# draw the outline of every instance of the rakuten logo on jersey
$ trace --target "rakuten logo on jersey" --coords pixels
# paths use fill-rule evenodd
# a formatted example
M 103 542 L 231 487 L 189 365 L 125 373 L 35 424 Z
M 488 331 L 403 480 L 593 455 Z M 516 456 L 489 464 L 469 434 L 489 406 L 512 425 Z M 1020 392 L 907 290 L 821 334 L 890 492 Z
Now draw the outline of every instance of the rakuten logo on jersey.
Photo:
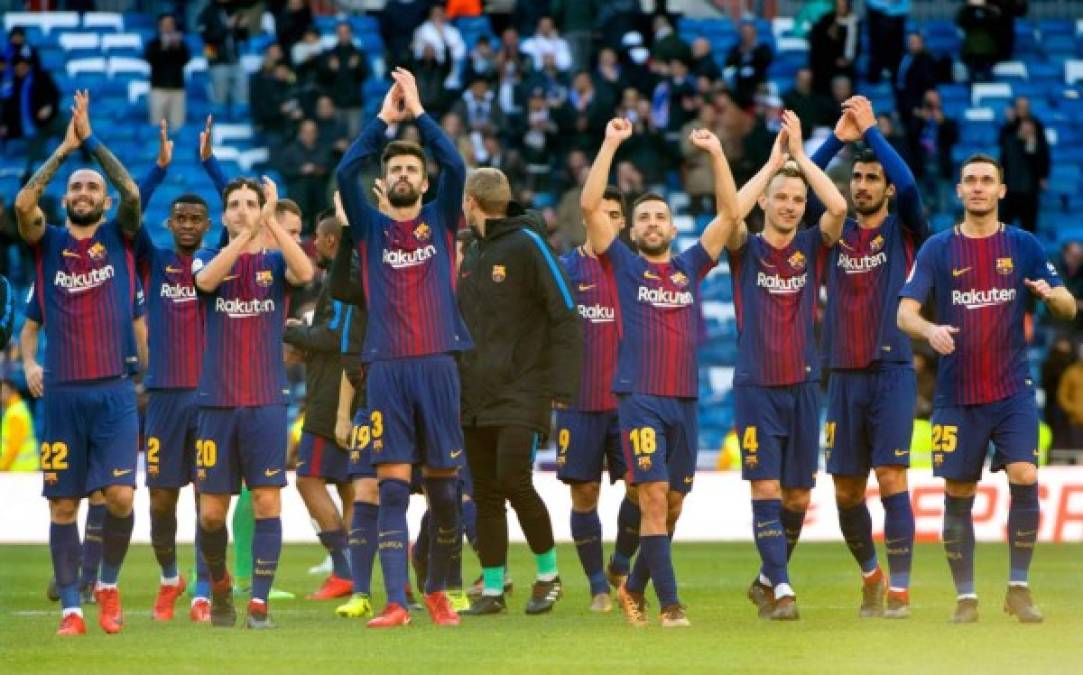
M 807 280 L 807 273 L 804 273 L 790 277 L 783 277 L 777 274 L 769 275 L 761 271 L 757 275 L 757 286 L 765 289 L 772 294 L 791 294 L 799 292 L 805 287 Z
M 436 246 L 431 244 L 422 248 L 411 251 L 406 251 L 398 249 L 384 250 L 382 256 L 382 261 L 390 266 L 394 269 L 404 269 L 417 266 L 423 264 L 430 259 L 436 254 Z
M 887 262 L 887 255 L 883 250 L 873 255 L 867 255 L 859 257 L 850 256 L 845 253 L 840 251 L 837 263 L 837 267 L 841 269 L 847 274 L 862 274 L 869 273 Z
M 162 283 L 160 287 L 160 297 L 178 303 L 188 302 L 196 300 L 197 296 L 194 286 L 179 284 Z
M 597 304 L 593 305 L 583 305 L 581 304 L 577 306 L 580 317 L 592 323 L 610 323 L 615 321 L 616 315 L 614 308 Z
M 215 305 L 215 311 L 226 314 L 231 318 L 249 318 L 256 317 L 262 314 L 275 312 L 275 303 L 273 299 L 259 300 L 248 300 L 217 298 Z
M 54 279 L 54 286 L 65 290 L 72 294 L 84 292 L 100 286 L 115 277 L 115 271 L 112 264 L 82 273 L 67 273 L 62 270 L 58 270 Z
M 658 308 L 676 308 L 689 306 L 693 304 L 694 300 L 693 295 L 691 291 L 673 291 L 660 288 L 650 288 L 643 286 L 638 286 L 637 301 L 647 303 Z
M 986 290 L 973 289 L 965 291 L 952 290 L 952 305 L 963 306 L 970 310 L 999 305 L 1008 304 L 1014 301 L 1017 293 L 1016 289 L 993 288 Z

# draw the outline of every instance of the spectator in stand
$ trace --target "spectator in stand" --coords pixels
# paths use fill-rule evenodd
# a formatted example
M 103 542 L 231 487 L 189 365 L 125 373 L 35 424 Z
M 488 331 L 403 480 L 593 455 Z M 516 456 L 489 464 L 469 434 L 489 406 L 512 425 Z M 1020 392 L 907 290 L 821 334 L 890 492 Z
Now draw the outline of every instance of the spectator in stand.
M 615 49 L 619 48 L 624 35 L 638 29 L 643 15 L 640 0 L 600 0 L 600 7 L 595 16 L 593 28 L 600 46 Z
M 182 32 L 178 30 L 175 18 L 169 14 L 163 14 L 158 17 L 158 34 L 145 45 L 144 58 L 150 66 L 150 91 L 148 100 L 149 124 L 157 125 L 163 118 L 167 120 L 170 128 L 176 130 L 184 125 L 186 118 L 186 97 L 184 75 L 184 67 L 190 59 L 190 53 Z
M 577 71 L 589 68 L 591 63 L 593 46 L 592 33 L 596 16 L 606 3 L 602 0 L 550 0 L 550 15 L 560 30 L 570 49 L 571 62 L 568 67 Z
M 924 38 L 919 32 L 911 32 L 907 38 L 907 49 L 900 62 L 893 82 L 897 111 L 904 126 L 908 125 L 915 112 L 923 103 L 924 93 L 937 85 L 935 59 L 926 47 Z
M 512 28 L 506 28 L 501 34 L 497 58 L 501 62 L 514 64 L 516 68 L 523 68 L 522 60 L 525 55 L 522 49 L 522 43 L 519 32 Z
M 483 150 L 479 158 L 479 165 L 500 169 L 508 177 L 509 183 L 517 189 L 525 183 L 525 166 L 519 153 L 513 149 L 506 148 L 497 135 L 490 133 L 483 136 Z
M 346 127 L 350 137 L 354 138 L 360 134 L 363 108 L 362 85 L 369 72 L 366 55 L 354 44 L 352 28 L 348 22 L 342 21 L 336 27 L 336 45 L 322 55 L 317 73 L 318 82 L 324 92 L 331 96 L 336 108 L 338 118 Z
M 307 86 L 316 82 L 320 58 L 323 52 L 323 45 L 318 30 L 312 25 L 304 33 L 299 41 L 293 45 L 290 51 L 290 60 L 299 80 Z
M 448 99 L 449 95 L 445 84 L 452 66 L 448 61 L 441 62 L 437 59 L 435 47 L 431 44 L 426 44 L 423 48 L 421 59 L 414 62 L 410 69 L 413 73 L 417 82 L 421 101 L 425 107 L 436 115 L 440 115 L 447 110 L 449 103 Z
M 1083 298 L 1083 247 L 1083 243 L 1076 241 L 1069 241 L 1062 246 L 1060 260 L 1058 266 L 1061 277 L 1069 291 L 1073 291 L 1073 297 Z M 1073 337 L 1080 338 L 1083 334 L 1083 299 L 1076 301 L 1080 310 L 1072 325 Z
M 752 105 L 758 86 L 766 80 L 767 70 L 774 58 L 769 44 L 761 43 L 755 21 L 746 20 L 741 22 L 739 42 L 730 51 L 725 64 L 727 68 L 734 67 L 733 89 L 736 100 L 742 106 Z
M 606 47 L 599 51 L 597 67 L 594 76 L 597 86 L 606 90 L 611 100 L 615 101 L 622 93 L 627 85 L 622 72 L 622 68 L 618 59 L 617 53 L 614 49 Z
M 687 63 L 680 59 L 673 59 L 669 65 L 669 77 L 661 81 L 656 87 L 652 97 L 652 116 L 658 127 L 672 133 L 672 140 L 677 142 L 677 135 L 686 123 L 695 116 L 699 101 L 694 82 L 689 76 Z
M 34 166 L 47 156 L 47 145 L 52 138 L 63 138 L 67 128 L 68 117 L 60 112 L 60 92 L 54 80 L 47 70 L 35 67 L 32 62 L 19 55 L 11 65 L 0 60 L 6 84 L 9 68 L 11 73 L 9 86 L 4 86 L 0 93 L 4 97 L 0 102 L 0 139 L 7 140 L 23 138 L 27 140 L 27 155 L 22 179 L 28 179 Z
M 0 56 L 7 64 L 13 64 L 17 61 L 25 61 L 36 67 L 40 67 L 40 57 L 36 48 L 27 41 L 25 28 L 21 26 L 14 26 L 8 31 L 7 43 L 0 52 Z
M 211 86 L 211 101 L 219 106 L 243 105 L 248 103 L 248 81 L 240 62 L 240 44 L 247 39 L 248 31 L 242 20 L 242 14 L 238 11 L 232 11 L 230 0 L 211 0 L 199 15 L 198 28 L 204 43 L 204 55 L 207 59 Z
M 379 16 L 380 30 L 386 50 L 388 60 L 387 69 L 389 71 L 398 66 L 409 67 L 413 53 L 411 49 L 415 31 L 427 20 L 431 3 L 427 0 L 387 0 Z
M 812 71 L 806 67 L 798 70 L 795 75 L 793 88 L 784 93 L 782 99 L 785 108 L 792 110 L 797 114 L 801 122 L 803 138 L 810 138 L 814 127 L 831 126 L 837 118 L 835 114 L 835 106 L 830 98 L 815 91 L 812 86 Z
M 877 125 L 880 132 L 898 154 L 909 166 L 910 162 L 910 147 L 901 127 L 896 123 L 896 119 L 890 114 L 886 112 L 880 112 L 877 116 Z
M 990 4 L 994 5 L 1000 9 L 1000 17 L 997 43 L 999 50 L 997 61 L 1011 60 L 1014 52 L 1015 34 L 1014 28 L 1016 19 L 1026 16 L 1028 9 L 1028 0 L 991 0 Z
M 520 144 L 523 150 L 523 158 L 527 165 L 528 189 L 535 193 L 548 191 L 553 167 L 552 163 L 558 139 L 558 127 L 551 114 L 544 89 L 532 89 L 528 100 L 526 113 L 528 125 Z
M 713 132 L 717 125 L 717 112 L 711 104 L 700 105 L 696 119 L 687 123 L 681 133 L 680 147 L 683 160 L 682 183 L 685 191 L 690 197 L 690 212 L 694 215 L 713 212 L 714 178 L 710 155 L 697 148 L 690 140 L 690 133 L 696 129 L 705 129 Z
M 825 15 L 831 12 L 834 7 L 834 0 L 807 0 L 802 2 L 799 10 L 794 19 L 794 25 L 793 34 L 797 37 L 807 37 L 811 31 L 813 26 Z
M 333 161 L 335 165 L 348 148 L 352 138 L 345 124 L 338 119 L 337 112 L 333 100 L 329 95 L 323 94 L 317 100 L 315 112 L 319 144 L 330 152 Z
M 1070 424 L 1065 410 L 1060 405 L 1058 395 L 1062 378 L 1065 372 L 1076 360 L 1076 350 L 1068 337 L 1063 336 L 1055 340 L 1041 366 L 1041 386 L 1046 395 L 1043 419 L 1050 428 L 1052 437 L 1051 449 L 1073 449 Z
M 618 164 L 623 163 L 633 164 L 641 181 L 652 187 L 664 184 L 666 170 L 679 162 L 679 149 L 676 137 L 685 122 L 681 122 L 674 129 L 671 145 L 670 136 L 654 116 L 654 112 L 649 101 L 641 98 L 633 126 L 633 135 L 621 145 L 614 159 Z M 696 114 L 695 106 L 686 111 L 690 116 Z M 677 116 L 671 114 L 668 122 L 673 123 Z
M 466 57 L 466 46 L 460 32 L 454 25 L 447 21 L 444 9 L 441 5 L 435 5 L 430 9 L 429 18 L 414 33 L 412 45 L 413 58 L 421 60 L 425 46 L 433 46 L 437 63 L 449 66 L 449 74 L 447 80 L 448 88 L 458 88 L 458 83 L 453 81 L 457 74 L 456 65 Z
M 855 64 L 860 46 L 858 18 L 851 9 L 851 0 L 836 0 L 834 11 L 824 15 L 815 24 L 809 34 L 809 50 L 810 65 L 813 75 L 813 88 L 824 95 L 829 93 L 832 80 L 839 75 L 844 75 L 853 80 L 855 76 Z
M 983 0 L 966 0 L 966 4 L 957 11 L 956 24 L 965 32 L 960 52 L 961 61 L 968 67 L 971 82 L 980 82 L 990 80 L 992 67 L 1000 57 L 1000 49 L 996 43 L 1002 32 L 1002 18 L 1000 8 Z
M 842 104 L 854 95 L 853 84 L 849 77 L 842 75 L 838 75 L 831 81 L 832 116 L 836 119 L 843 114 Z
M 567 99 L 561 111 L 561 117 L 565 126 L 570 128 L 571 134 L 570 146 L 584 151 L 593 156 L 604 134 L 605 127 L 612 115 L 613 101 L 608 92 L 597 89 L 592 78 L 587 71 L 577 73 L 573 81 Z
M 700 37 L 695 39 L 691 46 L 691 52 L 692 56 L 691 65 L 691 72 L 694 77 L 699 78 L 706 78 L 714 83 L 722 77 L 721 71 L 713 56 L 710 42 L 705 38 Z
M 653 60 L 660 63 L 669 64 L 675 59 L 683 59 L 687 63 L 691 58 L 691 51 L 689 46 L 683 42 L 673 28 L 668 18 L 663 15 L 656 15 L 653 21 L 653 36 L 650 54 Z
M 573 60 L 568 42 L 558 33 L 552 18 L 547 16 L 539 20 L 536 33 L 521 43 L 521 51 L 531 58 L 535 68 L 540 69 L 544 67 L 547 57 L 551 57 L 556 68 L 563 73 L 572 68 Z
M 885 70 L 890 73 L 889 81 L 895 80 L 904 49 L 905 24 L 910 11 L 910 0 L 865 0 L 867 28 L 869 33 L 869 58 L 866 78 L 871 84 L 880 82 Z
M 332 168 L 331 152 L 319 142 L 319 130 L 315 121 L 308 119 L 301 121 L 296 139 L 284 148 L 279 157 L 279 170 L 287 182 L 288 195 L 300 206 L 304 232 L 309 233 L 313 230 L 314 218 L 327 204 L 327 193 L 329 173 Z
M 476 17 L 481 15 L 483 11 L 482 0 L 447 0 L 447 5 L 446 10 L 448 19 L 454 19 L 458 17 Z
M 1007 188 L 1006 194 L 1001 204 L 1000 217 L 1004 223 L 1011 224 L 1019 223 L 1022 228 L 1032 232 L 1036 231 L 1041 193 L 1047 188 L 1051 166 L 1050 151 L 1043 124 L 1031 114 L 1029 99 L 1018 96 L 1013 107 L 1008 109 L 1005 123 L 999 132 L 1000 160 L 1004 170 L 1004 182 Z
M 1080 352 L 1083 352 L 1083 345 L 1076 345 L 1075 357 L 1063 372 L 1059 380 L 1055 395 L 1058 406 L 1064 411 L 1067 422 L 1065 445 L 1069 448 L 1078 450 L 1083 447 L 1083 363 Z
M 470 51 L 467 56 L 463 72 L 463 82 L 468 84 L 478 78 L 485 78 L 494 84 L 497 79 L 497 64 L 490 37 L 482 34 L 478 39 L 474 46 Z
M 533 70 L 526 75 L 524 85 L 529 92 L 539 88 L 544 91 L 549 105 L 554 108 L 559 108 L 567 98 L 569 82 L 567 74 L 559 69 L 556 63 L 556 56 L 550 52 L 544 55 L 540 70 Z
M 912 118 L 907 134 L 910 146 L 911 169 L 923 188 L 923 201 L 933 213 L 950 210 L 955 204 L 952 149 L 959 139 L 959 129 L 956 121 L 944 115 L 939 94 L 934 88 L 925 93 L 923 105 Z
M 282 46 L 285 53 L 292 55 L 292 49 L 294 45 L 301 41 L 306 31 L 313 27 L 313 16 L 307 0 L 287 0 L 286 7 L 276 18 L 276 30 L 277 40 Z
M 252 108 L 252 115 L 256 128 L 267 136 L 270 147 L 274 150 L 280 148 L 293 137 L 296 126 L 304 116 L 296 86 L 296 76 L 282 58 L 275 60 L 266 53 L 264 64 L 272 63 L 269 74 L 264 69 L 253 76 L 253 87 L 260 104 Z M 267 49 L 270 53 L 273 47 L 281 57 L 281 48 L 275 43 Z
M 482 142 L 482 136 L 487 133 L 499 133 L 504 127 L 505 122 L 503 112 L 497 103 L 495 95 L 486 79 L 477 76 L 469 85 L 460 98 L 451 108 L 451 112 L 460 117 L 469 133 L 477 137 L 471 141 L 479 147 Z

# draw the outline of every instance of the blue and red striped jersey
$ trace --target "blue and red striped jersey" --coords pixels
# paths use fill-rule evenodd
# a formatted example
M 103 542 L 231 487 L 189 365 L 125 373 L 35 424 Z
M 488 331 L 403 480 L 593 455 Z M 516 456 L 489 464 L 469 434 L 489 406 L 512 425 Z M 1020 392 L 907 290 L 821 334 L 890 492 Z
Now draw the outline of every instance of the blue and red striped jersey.
M 265 251 L 241 254 L 214 293 L 199 294 L 203 305 L 206 344 L 197 393 L 198 404 L 207 407 L 247 407 L 288 403 L 289 394 L 283 358 L 283 329 L 288 310 L 284 259 L 280 251 Z M 220 252 L 216 249 L 201 249 L 194 258 L 191 271 L 196 274 Z
M 820 367 L 814 331 L 816 300 L 827 252 L 818 226 L 798 231 L 788 245 L 782 248 L 773 247 L 761 234 L 750 235 L 745 245 L 738 252 L 728 251 L 738 332 L 738 355 L 733 385 L 780 386 L 818 380 Z
M 456 304 L 455 236 L 461 216 L 463 190 L 465 182 L 465 165 L 454 144 L 430 116 L 424 114 L 416 120 L 424 145 L 431 149 L 440 169 L 435 200 L 424 205 L 416 220 L 394 221 L 369 204 L 361 178 L 361 169 L 367 160 L 377 154 L 385 138 L 386 124 L 378 118 L 369 123 L 341 161 L 337 174 L 341 198 L 361 262 L 361 280 L 365 291 L 369 321 L 362 353 L 364 362 L 467 350 L 474 346 Z
M 616 371 L 619 336 L 617 289 L 611 266 L 603 260 L 587 254 L 580 246 L 560 259 L 570 281 L 576 302 L 584 339 L 582 373 L 579 391 L 571 407 L 584 411 L 607 411 L 617 409 L 617 400 L 612 391 L 613 378 Z
M 1047 260 L 1041 245 L 1033 235 L 1018 228 L 1001 225 L 995 234 L 982 238 L 966 237 L 957 227 L 934 235 L 919 251 L 915 265 L 900 295 L 924 303 L 931 291 L 935 297 L 935 324 L 955 326 L 959 332 L 954 335 L 955 350 L 950 354 L 940 356 L 933 406 L 971 405 L 999 401 L 1031 387 L 1024 328 L 1028 291 L 1023 281 L 1044 279 L 1052 286 L 1064 285 L 1054 266 Z
M 617 394 L 635 393 L 659 396 L 690 398 L 698 398 L 698 354 L 700 282 L 716 263 L 699 242 L 666 263 L 650 262 L 632 252 L 619 238 L 612 243 L 600 260 L 612 267 L 618 294 L 621 335 L 616 373 L 612 389 Z
M 192 272 L 192 257 L 179 254 L 172 250 L 156 247 L 142 228 L 136 240 L 135 252 L 137 268 L 147 298 L 149 363 L 144 383 L 147 388 L 194 388 L 198 385 L 204 349 L 203 311 L 197 295 Z
M 45 383 L 85 381 L 124 376 L 138 364 L 132 327 L 133 307 L 139 300 L 132 249 L 113 220 L 101 224 L 91 238 L 77 239 L 64 227 L 47 226 L 42 238 L 32 248 L 35 260 L 36 288 L 40 304 L 40 314 L 47 337 L 44 364 Z
M 910 340 L 897 326 L 896 318 L 899 295 L 915 256 L 918 243 L 896 214 L 891 214 L 876 228 L 861 228 L 854 219 L 847 219 L 840 239 L 829 253 L 826 265 L 827 305 L 823 330 L 823 352 L 825 364 L 832 369 L 862 369 L 877 361 L 910 363 L 912 359 Z

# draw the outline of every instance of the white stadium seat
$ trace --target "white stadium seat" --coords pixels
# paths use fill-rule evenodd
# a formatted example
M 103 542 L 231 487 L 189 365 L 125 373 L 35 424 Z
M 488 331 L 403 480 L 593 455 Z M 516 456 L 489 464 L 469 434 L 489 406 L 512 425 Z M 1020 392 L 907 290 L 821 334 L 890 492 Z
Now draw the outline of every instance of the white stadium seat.
M 124 19 L 122 14 L 113 12 L 86 12 L 83 17 L 83 27 L 89 29 L 111 29 L 119 33 L 124 31 Z
M 106 34 L 101 37 L 101 48 L 106 51 L 120 49 L 129 49 L 142 52 L 144 45 L 143 46 L 142 36 L 136 33 L 121 33 L 117 34 Z
M 100 46 L 100 39 L 98 34 L 94 33 L 70 32 L 66 32 L 59 35 L 58 40 L 58 44 L 64 51 L 81 50 L 97 50 Z
M 104 74 L 106 71 L 106 59 L 99 57 L 91 57 L 69 60 L 66 65 L 66 69 L 68 76 L 74 78 L 83 73 L 100 73 Z
M 139 58 L 123 57 L 110 57 L 108 64 L 107 71 L 110 78 L 114 77 L 119 73 L 134 73 L 148 78 L 150 74 L 150 66 L 147 62 Z

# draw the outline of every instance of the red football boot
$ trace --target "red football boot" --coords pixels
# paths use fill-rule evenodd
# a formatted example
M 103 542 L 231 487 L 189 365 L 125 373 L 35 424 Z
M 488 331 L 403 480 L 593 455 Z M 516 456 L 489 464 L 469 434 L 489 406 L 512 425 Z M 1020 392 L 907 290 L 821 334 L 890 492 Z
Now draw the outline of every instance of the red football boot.
M 381 613 L 381 614 L 367 622 L 367 627 L 372 628 L 388 628 L 409 625 L 411 618 L 408 610 L 402 606 L 396 603 L 389 603 Z
M 458 626 L 460 623 L 460 617 L 451 607 L 449 599 L 444 591 L 438 591 L 425 595 L 425 605 L 434 624 L 442 626 Z
M 201 623 L 210 623 L 211 602 L 206 598 L 197 598 L 192 601 L 189 616 L 191 621 Z
M 316 600 L 323 600 L 347 597 L 351 595 L 353 589 L 352 580 L 344 579 L 331 574 L 323 583 L 319 589 L 315 592 L 306 596 L 307 599 Z
M 70 613 L 63 616 L 56 634 L 58 636 L 66 636 L 85 635 L 86 631 L 86 626 L 83 617 L 76 613 Z
M 123 617 L 119 589 L 115 587 L 109 588 L 96 588 L 95 597 L 99 606 L 99 624 L 106 633 L 112 634 L 119 633 L 123 626 Z
M 157 596 L 153 610 L 152 615 L 153 620 L 160 621 L 168 621 L 173 619 L 175 603 L 178 597 L 182 595 L 186 589 L 186 583 L 182 575 L 177 585 L 169 585 L 161 584 Z

